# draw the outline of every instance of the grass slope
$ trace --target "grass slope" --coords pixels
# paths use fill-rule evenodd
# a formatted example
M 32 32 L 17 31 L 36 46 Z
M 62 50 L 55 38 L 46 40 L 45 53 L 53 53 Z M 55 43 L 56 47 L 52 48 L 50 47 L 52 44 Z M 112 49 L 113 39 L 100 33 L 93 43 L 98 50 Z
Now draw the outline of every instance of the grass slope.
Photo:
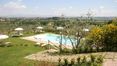
M 24 57 L 33 53 L 39 52 L 39 51 L 43 50 L 43 49 L 39 47 L 35 47 L 34 44 L 34 42 L 28 41 L 18 38 L 10 38 L 4 41 L 8 41 L 12 43 L 14 45 L 11 47 L 0 47 L 0 66 L 33 66 L 34 62 L 33 64 L 33 61 L 30 61 L 26 59 L 24 59 Z M 28 46 L 25 46 L 26 45 Z

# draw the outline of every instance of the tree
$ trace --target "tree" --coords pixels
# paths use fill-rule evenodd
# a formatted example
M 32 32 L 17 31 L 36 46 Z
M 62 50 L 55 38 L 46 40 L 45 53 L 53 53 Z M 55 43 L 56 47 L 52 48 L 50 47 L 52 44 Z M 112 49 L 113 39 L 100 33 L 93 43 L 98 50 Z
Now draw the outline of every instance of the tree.
M 116 25 L 117 27 L 117 18 L 115 18 L 112 20 L 112 24 Z
M 73 53 L 77 54 L 78 52 L 79 54 L 79 48 L 80 40 L 81 40 L 83 35 L 82 30 L 83 26 L 78 24 L 83 24 L 79 22 L 75 22 L 70 20 L 70 22 L 65 23 L 65 25 L 64 34 L 67 35 L 69 40 L 70 40 L 72 47 Z M 78 27 L 78 25 L 79 25 L 79 26 Z
M 99 45 L 103 38 L 103 30 L 99 27 L 94 27 L 91 31 L 88 36 L 89 43 L 92 44 Z
M 114 48 L 117 48 L 117 26 L 114 25 L 112 24 L 106 25 L 101 28 L 103 29 L 103 33 L 104 33 L 104 44 L 106 49 L 110 51 L 110 50 L 115 50 Z M 116 50 L 117 50 L 117 49 Z

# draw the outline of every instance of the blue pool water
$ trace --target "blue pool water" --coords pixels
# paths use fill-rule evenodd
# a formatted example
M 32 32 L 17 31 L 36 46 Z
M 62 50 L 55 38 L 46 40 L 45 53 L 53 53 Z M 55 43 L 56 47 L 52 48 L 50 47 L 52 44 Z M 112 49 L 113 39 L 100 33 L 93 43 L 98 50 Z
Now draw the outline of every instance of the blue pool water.
M 71 45 L 71 43 L 70 39 L 66 36 L 63 36 L 62 34 L 62 38 L 61 40 L 61 35 L 49 33 L 44 33 L 46 34 L 40 34 L 35 36 L 35 38 L 39 39 L 38 40 L 42 39 L 40 40 L 47 41 L 51 41 L 49 42 L 60 44 L 62 40 L 62 44 Z

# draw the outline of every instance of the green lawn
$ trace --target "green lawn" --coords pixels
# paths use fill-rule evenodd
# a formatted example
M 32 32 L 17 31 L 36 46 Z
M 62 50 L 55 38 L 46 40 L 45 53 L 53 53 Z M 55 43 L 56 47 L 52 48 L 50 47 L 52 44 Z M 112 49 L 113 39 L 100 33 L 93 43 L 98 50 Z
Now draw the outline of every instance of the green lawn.
M 39 47 L 34 46 L 34 42 L 29 41 L 18 38 L 10 38 L 4 41 L 8 41 L 12 43 L 11 44 L 14 46 L 10 47 L 0 47 L 0 66 L 33 66 L 34 62 L 32 61 L 30 61 L 26 59 L 24 59 L 24 57 L 33 53 L 35 53 L 43 50 L 45 50 Z M 28 46 L 25 46 L 26 45 Z

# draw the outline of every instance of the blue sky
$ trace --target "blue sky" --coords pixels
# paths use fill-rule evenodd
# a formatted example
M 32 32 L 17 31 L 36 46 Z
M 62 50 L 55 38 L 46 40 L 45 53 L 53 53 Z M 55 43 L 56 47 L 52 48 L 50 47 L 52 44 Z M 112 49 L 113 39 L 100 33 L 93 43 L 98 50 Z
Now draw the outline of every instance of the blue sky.
M 117 0 L 0 0 L 0 16 L 22 16 L 29 17 L 40 16 L 44 17 L 47 16 L 45 17 L 50 16 L 61 16 L 59 15 L 64 14 L 66 16 L 86 16 L 87 11 L 88 12 L 91 12 L 93 16 L 117 16 Z

